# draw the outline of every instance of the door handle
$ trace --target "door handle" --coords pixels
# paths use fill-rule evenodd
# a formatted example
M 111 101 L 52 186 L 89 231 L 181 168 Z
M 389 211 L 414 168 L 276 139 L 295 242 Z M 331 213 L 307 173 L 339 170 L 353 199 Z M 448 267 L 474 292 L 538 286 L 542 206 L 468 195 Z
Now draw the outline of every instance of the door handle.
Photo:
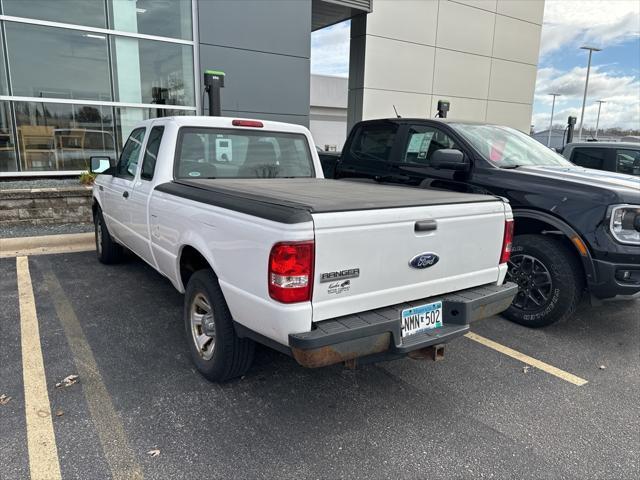
M 129 197 L 129 193 L 128 191 L 124 191 L 122 195 L 124 198 L 128 198 Z
M 422 220 L 424 221 L 419 221 L 415 222 L 415 224 L 414 228 L 415 232 L 424 232 L 437 230 L 437 221 L 435 220 Z

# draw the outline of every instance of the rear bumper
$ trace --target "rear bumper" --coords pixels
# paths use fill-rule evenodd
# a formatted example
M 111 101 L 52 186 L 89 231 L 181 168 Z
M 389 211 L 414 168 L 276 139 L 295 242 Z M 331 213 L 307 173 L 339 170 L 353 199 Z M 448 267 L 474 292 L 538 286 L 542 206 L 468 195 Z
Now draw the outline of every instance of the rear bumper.
M 589 289 L 592 294 L 599 298 L 609 298 L 621 295 L 628 296 L 637 295 L 640 291 L 640 264 L 632 264 L 614 263 L 597 260 L 593 261 L 596 272 L 597 283 L 593 283 L 589 285 Z M 627 280 L 624 278 L 625 272 L 629 272 Z
M 517 284 L 508 283 L 501 286 L 493 285 L 473 288 L 439 296 L 423 299 L 341 317 L 316 323 L 314 329 L 308 332 L 289 335 L 289 345 L 292 353 L 297 362 L 306 367 L 315 368 L 378 354 L 393 356 L 403 355 L 416 350 L 447 343 L 467 332 L 471 322 L 500 313 L 509 307 L 518 290 Z M 443 326 L 401 339 L 400 320 L 402 310 L 440 300 L 443 302 Z

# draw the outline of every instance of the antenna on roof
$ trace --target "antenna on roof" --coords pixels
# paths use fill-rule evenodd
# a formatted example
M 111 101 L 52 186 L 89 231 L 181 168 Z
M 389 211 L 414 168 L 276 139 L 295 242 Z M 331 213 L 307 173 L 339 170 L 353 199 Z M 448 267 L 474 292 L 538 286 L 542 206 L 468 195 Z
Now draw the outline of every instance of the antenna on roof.
M 401 118 L 401 117 L 398 113 L 397 109 L 396 109 L 395 105 L 392 105 L 395 113 L 396 114 L 396 118 Z

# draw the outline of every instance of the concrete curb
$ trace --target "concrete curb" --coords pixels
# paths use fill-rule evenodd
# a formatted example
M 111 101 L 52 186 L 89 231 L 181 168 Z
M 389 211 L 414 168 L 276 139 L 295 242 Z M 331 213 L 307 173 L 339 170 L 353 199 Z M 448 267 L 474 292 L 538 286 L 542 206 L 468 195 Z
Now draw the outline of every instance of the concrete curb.
M 48 235 L 42 236 L 10 238 L 0 239 L 0 258 L 4 258 L 25 255 L 34 255 L 75 252 L 90 251 L 95 249 L 94 233 L 80 233 L 78 234 Z

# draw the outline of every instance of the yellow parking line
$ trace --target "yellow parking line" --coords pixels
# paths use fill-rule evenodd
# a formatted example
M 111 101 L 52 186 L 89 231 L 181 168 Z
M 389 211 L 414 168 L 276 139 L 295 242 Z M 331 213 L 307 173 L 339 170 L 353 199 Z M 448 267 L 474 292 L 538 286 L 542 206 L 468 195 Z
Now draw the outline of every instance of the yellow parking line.
M 16 259 L 21 329 L 22 366 L 25 397 L 25 410 L 29 464 L 31 479 L 56 480 L 61 478 L 60 468 L 52 420 L 44 367 L 37 316 L 28 262 L 28 257 L 21 256 Z
M 579 377 L 536 359 L 517 351 L 481 336 L 472 332 L 469 332 L 464 336 L 470 339 L 506 355 L 561 379 L 578 386 L 582 386 L 588 383 L 588 381 Z
M 99 438 L 107 462 L 114 480 L 143 480 L 143 473 L 129 444 L 121 419 L 112 402 L 99 370 L 91 348 L 85 336 L 81 325 L 72 306 L 53 271 L 48 269 L 43 272 L 46 288 L 52 299 L 56 313 L 63 329 L 74 358 L 92 420 Z

